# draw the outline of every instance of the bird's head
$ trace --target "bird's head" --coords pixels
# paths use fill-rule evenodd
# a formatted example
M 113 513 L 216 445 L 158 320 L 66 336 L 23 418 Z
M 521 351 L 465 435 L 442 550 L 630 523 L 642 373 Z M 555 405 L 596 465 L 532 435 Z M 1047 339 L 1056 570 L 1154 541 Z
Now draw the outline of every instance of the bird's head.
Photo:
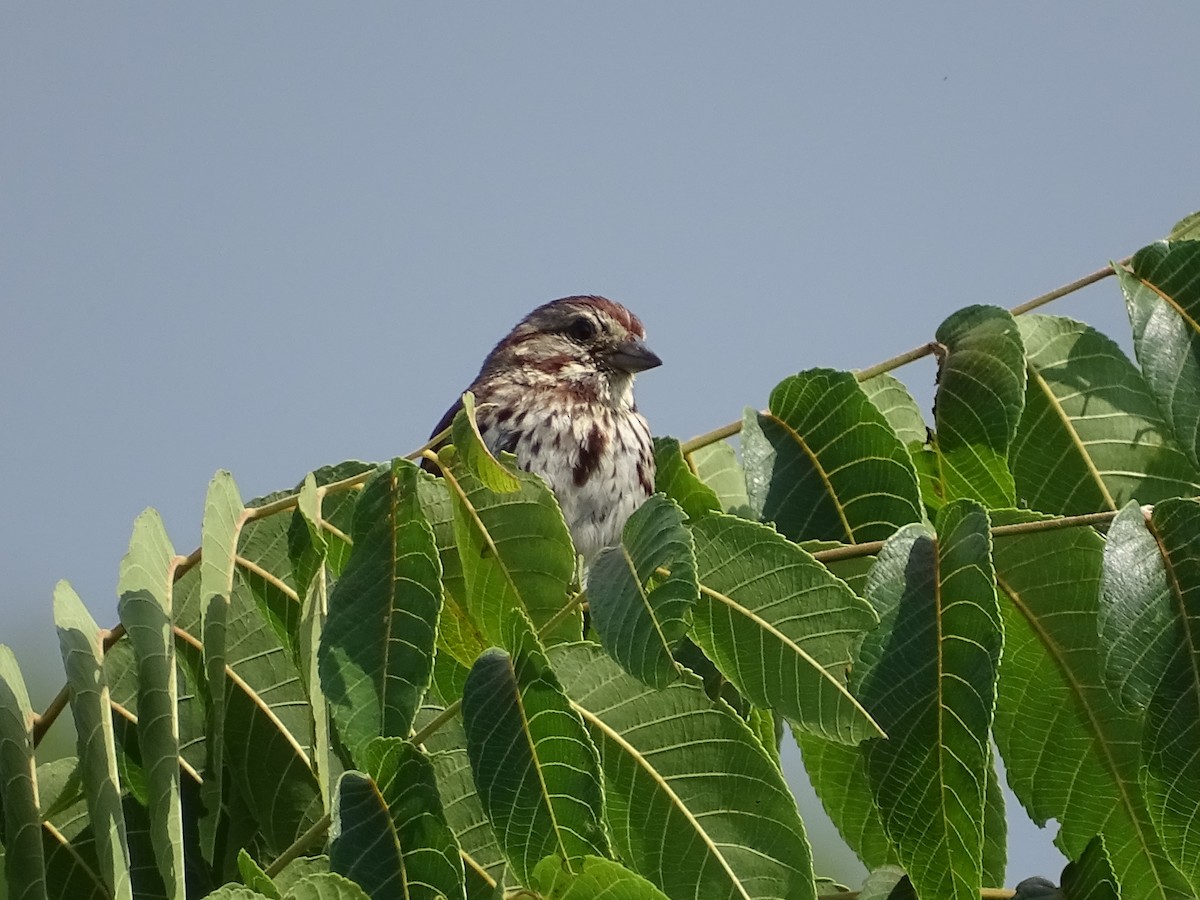
M 620 304 L 599 296 L 574 296 L 552 301 L 533 310 L 496 347 L 485 362 L 483 374 L 524 372 L 530 386 L 556 384 L 614 405 L 632 406 L 632 384 L 635 373 L 661 365 L 661 360 L 644 342 L 645 332 L 640 320 Z

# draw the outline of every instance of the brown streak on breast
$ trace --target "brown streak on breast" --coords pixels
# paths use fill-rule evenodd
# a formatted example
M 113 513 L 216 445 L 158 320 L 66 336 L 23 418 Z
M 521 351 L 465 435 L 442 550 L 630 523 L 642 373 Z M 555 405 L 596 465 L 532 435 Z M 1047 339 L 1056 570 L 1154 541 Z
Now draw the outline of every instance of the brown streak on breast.
M 637 474 L 639 482 L 646 496 L 650 496 L 653 492 L 653 485 L 652 480 L 648 473 L 645 464 L 640 458 L 637 463 Z
M 578 487 L 584 485 L 593 473 L 598 469 L 600 459 L 607 444 L 608 438 L 601 430 L 598 425 L 593 425 L 580 447 L 578 458 L 572 472 L 574 484 Z

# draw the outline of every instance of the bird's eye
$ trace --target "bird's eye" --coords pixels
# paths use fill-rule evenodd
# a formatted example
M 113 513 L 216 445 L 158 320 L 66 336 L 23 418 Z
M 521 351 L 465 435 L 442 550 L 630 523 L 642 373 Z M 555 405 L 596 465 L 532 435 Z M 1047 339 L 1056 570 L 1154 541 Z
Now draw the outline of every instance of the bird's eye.
M 568 332 L 571 337 L 578 341 L 587 341 L 595 337 L 596 331 L 596 325 L 591 319 L 585 316 L 580 316 L 572 321 L 568 328 Z

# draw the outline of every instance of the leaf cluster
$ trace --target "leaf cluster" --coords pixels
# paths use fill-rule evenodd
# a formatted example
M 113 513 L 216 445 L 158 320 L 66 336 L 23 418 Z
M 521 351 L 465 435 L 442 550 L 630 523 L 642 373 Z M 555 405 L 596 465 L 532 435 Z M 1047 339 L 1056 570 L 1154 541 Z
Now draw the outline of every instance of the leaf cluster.
M 872 872 L 859 896 L 961 900 L 1002 885 L 1008 860 L 997 751 L 1013 791 L 1036 823 L 1058 820 L 1062 897 L 1182 898 L 1200 893 L 1200 246 L 1188 224 L 1115 267 L 1132 324 L 1136 364 L 1107 337 L 1073 319 L 972 305 L 939 326 L 937 401 L 928 422 L 903 384 L 889 374 L 810 369 L 785 378 L 741 423 L 740 453 L 725 440 L 656 441 L 657 493 L 629 519 L 622 541 L 581 570 L 556 500 L 542 481 L 482 446 L 469 394 L 430 475 L 405 458 L 381 465 L 350 462 L 312 472 L 296 490 L 245 503 L 226 471 L 209 485 L 200 552 L 178 555 L 153 509 L 138 518 L 119 577 L 119 627 L 103 631 L 65 581 L 55 589 L 54 610 L 68 685 L 62 706 L 34 713 L 12 650 L 0 646 L 0 830 L 7 897 L 328 900 L 535 898 L 813 898 L 845 890 L 821 878 L 778 756 L 781 739 L 793 735 L 821 801 L 846 841 Z M 65 707 L 79 733 L 76 756 L 37 764 L 36 743 Z

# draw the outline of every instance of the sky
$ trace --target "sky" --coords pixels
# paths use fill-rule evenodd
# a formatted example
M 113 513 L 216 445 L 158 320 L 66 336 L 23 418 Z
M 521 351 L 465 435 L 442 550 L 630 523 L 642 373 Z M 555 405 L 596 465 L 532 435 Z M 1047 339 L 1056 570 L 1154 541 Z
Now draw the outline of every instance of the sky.
M 246 498 L 293 485 L 310 469 L 349 458 L 380 460 L 415 449 L 473 375 L 489 348 L 532 307 L 565 294 L 603 293 L 636 311 L 664 365 L 638 379 L 639 403 L 656 433 L 690 438 L 765 405 L 772 385 L 804 367 L 864 368 L 928 340 L 949 313 L 974 302 L 1013 306 L 1155 241 L 1200 204 L 1195 178 L 1177 173 L 1200 142 L 1194 64 L 1200 5 L 1087 3 L 719 4 L 713 2 L 458 4 L 8 4 L 0 6 L 0 465 L 2 475 L 0 641 L 14 646 L 40 709 L 62 683 L 49 599 L 57 579 L 68 578 L 103 626 L 116 623 L 115 576 L 137 513 L 157 507 L 180 553 L 196 547 L 206 485 L 217 468 L 231 469 Z M 1123 300 L 1111 278 L 1049 308 L 1087 321 L 1129 346 Z M 1011 878 L 1057 873 L 1062 861 L 1010 797 Z M 927 409 L 934 375 L 928 359 L 898 372 Z M 822 871 L 858 876 L 814 826 Z M 819 819 L 802 795 L 806 821 Z

